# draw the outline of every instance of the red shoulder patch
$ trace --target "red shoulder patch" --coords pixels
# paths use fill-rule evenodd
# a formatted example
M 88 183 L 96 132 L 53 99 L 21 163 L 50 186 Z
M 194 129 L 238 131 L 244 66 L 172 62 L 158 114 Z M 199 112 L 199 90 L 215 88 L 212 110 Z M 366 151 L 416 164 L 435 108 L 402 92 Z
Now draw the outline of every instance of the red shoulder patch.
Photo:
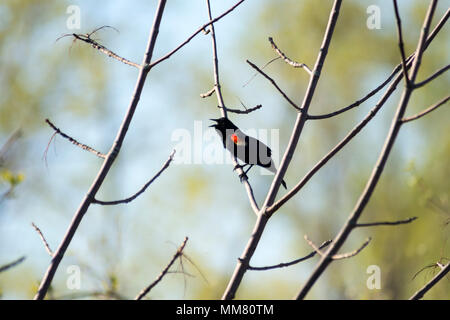
M 236 144 L 240 141 L 237 135 L 236 134 L 232 134 L 231 136 L 231 140 Z

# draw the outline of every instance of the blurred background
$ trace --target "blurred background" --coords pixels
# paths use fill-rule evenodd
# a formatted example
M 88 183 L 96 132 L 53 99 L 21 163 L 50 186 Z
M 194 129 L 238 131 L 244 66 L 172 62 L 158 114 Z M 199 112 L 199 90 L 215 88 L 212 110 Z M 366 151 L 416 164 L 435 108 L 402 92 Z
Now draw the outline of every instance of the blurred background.
M 71 37 L 55 40 L 65 33 L 86 33 L 104 25 L 115 27 L 100 30 L 92 37 L 122 57 L 141 63 L 157 1 L 53 1 L 5 0 L 0 5 L 0 266 L 25 256 L 22 263 L 0 275 L 0 294 L 3 299 L 32 299 L 51 259 L 30 223 L 34 222 L 43 232 L 51 248 L 56 250 L 77 208 L 101 166 L 101 160 L 58 136 L 48 145 L 54 132 L 45 122 L 46 117 L 76 139 L 106 153 L 110 148 L 130 101 L 138 71 L 108 57 L 84 43 L 73 41 Z M 215 299 L 220 298 L 251 233 L 255 220 L 243 186 L 229 164 L 173 163 L 138 199 L 124 206 L 90 206 L 56 274 L 48 298 L 134 298 L 139 291 L 154 280 L 169 261 L 186 235 L 189 239 L 184 253 L 193 261 L 177 262 L 171 271 L 147 296 L 151 299 Z M 392 227 L 362 228 L 352 232 L 342 251 L 355 250 L 369 235 L 373 241 L 356 257 L 332 264 L 309 293 L 308 299 L 407 299 L 439 271 L 429 267 L 414 277 L 422 268 L 450 258 L 449 219 L 450 133 L 448 123 L 450 113 L 447 105 L 419 120 L 404 125 L 374 194 L 360 221 L 365 222 L 419 218 L 411 224 Z M 289 57 L 313 67 L 333 1 L 247 1 L 216 25 L 221 81 L 227 107 L 244 109 L 260 104 L 264 107 L 247 115 L 229 115 L 241 129 L 278 129 L 280 159 L 286 146 L 297 114 L 264 78 L 255 76 L 246 59 L 261 67 L 276 56 L 267 39 L 270 35 Z M 171 58 L 150 71 L 141 100 L 119 156 L 97 196 L 102 200 L 115 200 L 131 196 L 157 172 L 178 143 L 172 136 L 178 130 L 187 130 L 200 148 L 221 142 L 206 135 L 194 138 L 194 121 L 200 121 L 204 135 L 212 118 L 220 117 L 215 96 L 203 100 L 199 95 L 213 88 L 211 37 L 200 34 Z M 270 220 L 251 264 L 261 266 L 283 263 L 308 254 L 312 250 L 302 237 L 306 234 L 317 243 L 334 238 L 358 199 L 383 146 L 403 83 L 371 123 Z M 377 0 L 344 2 L 334 36 L 310 112 L 314 115 L 334 111 L 359 99 L 384 80 L 400 60 L 392 2 Z M 369 112 L 381 94 L 376 95 L 361 106 L 331 119 L 308 122 L 285 179 L 290 188 L 359 121 Z M 237 293 L 237 299 L 290 299 L 298 292 L 318 261 L 317 257 L 292 267 L 262 272 L 248 271 Z M 177 46 L 208 19 L 205 1 L 174 1 L 167 3 L 154 55 L 156 59 Z M 301 103 L 309 79 L 306 73 L 277 60 L 264 68 L 296 103 Z M 428 1 L 402 1 L 400 5 L 407 56 L 415 49 Z M 418 79 L 423 79 L 448 63 L 450 30 L 447 24 L 425 53 Z M 406 114 L 413 115 L 449 94 L 450 73 L 414 92 Z M 262 202 L 273 178 L 253 169 L 249 175 L 257 200 Z M 447 276 L 425 298 L 449 299 L 450 280 Z M 72 264 L 81 267 L 81 289 L 71 291 L 66 284 Z M 367 268 L 373 264 L 381 269 L 381 289 L 369 289 Z M 70 30 L 67 26 L 69 5 L 80 7 L 80 30 Z M 367 28 L 369 5 L 380 7 L 380 29 Z M 234 5 L 234 1 L 211 1 L 214 17 Z M 448 1 L 440 1 L 433 22 L 434 26 L 448 8 Z

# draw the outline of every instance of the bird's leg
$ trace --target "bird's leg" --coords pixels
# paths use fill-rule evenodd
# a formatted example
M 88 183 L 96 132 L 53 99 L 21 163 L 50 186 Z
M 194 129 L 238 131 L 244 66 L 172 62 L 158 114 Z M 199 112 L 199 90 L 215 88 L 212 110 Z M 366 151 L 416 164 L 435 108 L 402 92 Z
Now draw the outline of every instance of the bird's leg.
M 239 175 L 240 180 L 241 184 L 243 180 L 248 180 L 247 172 L 253 167 L 253 164 L 247 164 L 243 166 L 241 166 L 242 169 L 247 166 L 248 166 L 250 167 L 246 170 L 245 171 L 243 170 L 242 174 Z
M 244 173 L 244 175 L 246 175 L 250 169 L 255 165 L 253 164 L 246 164 L 250 166 Z

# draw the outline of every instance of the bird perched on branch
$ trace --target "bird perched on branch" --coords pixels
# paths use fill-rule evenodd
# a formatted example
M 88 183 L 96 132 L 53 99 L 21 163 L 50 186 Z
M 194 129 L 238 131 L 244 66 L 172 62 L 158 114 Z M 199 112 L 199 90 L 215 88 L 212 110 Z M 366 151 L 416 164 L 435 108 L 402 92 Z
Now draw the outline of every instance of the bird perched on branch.
M 223 117 L 218 119 L 209 119 L 218 123 L 209 126 L 216 129 L 216 130 L 222 139 L 223 145 L 228 151 L 238 159 L 244 162 L 244 165 L 236 165 L 234 170 L 240 167 L 243 169 L 248 166 L 250 167 L 240 175 L 241 182 L 251 168 L 255 165 L 265 168 L 274 173 L 278 172 L 271 157 L 272 153 L 271 149 L 266 145 L 260 141 L 244 133 L 227 118 Z M 281 182 L 284 188 L 286 188 L 286 184 L 284 180 Z

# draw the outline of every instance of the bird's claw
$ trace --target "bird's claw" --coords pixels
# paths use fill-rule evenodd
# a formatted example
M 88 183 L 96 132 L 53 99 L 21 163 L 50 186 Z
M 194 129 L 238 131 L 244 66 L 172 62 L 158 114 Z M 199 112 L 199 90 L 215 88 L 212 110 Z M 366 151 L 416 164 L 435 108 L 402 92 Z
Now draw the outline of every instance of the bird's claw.
M 233 169 L 233 171 L 238 170 L 236 169 L 241 169 L 245 166 L 239 165 L 241 164 L 236 164 Z

